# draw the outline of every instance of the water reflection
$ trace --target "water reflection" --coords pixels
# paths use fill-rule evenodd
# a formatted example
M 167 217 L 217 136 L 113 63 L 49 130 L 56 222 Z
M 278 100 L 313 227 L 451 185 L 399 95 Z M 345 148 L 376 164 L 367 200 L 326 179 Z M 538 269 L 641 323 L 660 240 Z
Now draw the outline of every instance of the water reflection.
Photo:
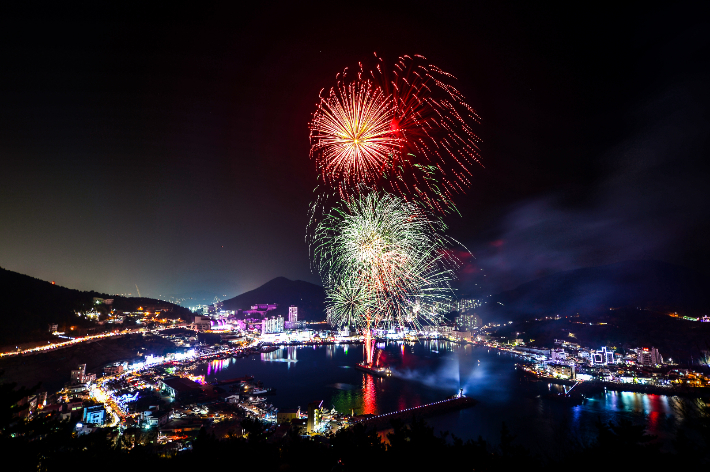
M 261 360 L 267 362 L 283 362 L 288 364 L 288 368 L 290 369 L 290 364 L 298 361 L 296 355 L 296 346 L 288 346 L 286 347 L 282 347 L 274 351 L 266 353 L 261 353 Z
M 471 346 L 462 346 L 439 340 L 432 340 L 411 344 L 392 342 L 376 342 L 372 360 L 392 368 L 393 376 L 385 378 L 375 377 L 352 368 L 364 359 L 364 346 L 335 345 L 312 347 L 287 346 L 257 357 L 214 361 L 205 366 L 208 380 L 233 378 L 251 375 L 278 392 L 268 400 L 279 408 L 292 408 L 305 405 L 314 400 L 323 400 L 325 406 L 345 413 L 376 414 L 407 408 L 439 400 L 464 388 L 465 393 L 480 401 L 476 407 L 427 419 L 437 432 L 447 430 L 464 439 L 475 439 L 480 435 L 494 442 L 500 437 L 501 422 L 505 422 L 521 444 L 543 451 L 570 440 L 589 442 L 596 437 L 598 419 L 604 423 L 625 418 L 635 423 L 647 425 L 648 432 L 667 442 L 688 417 L 698 413 L 697 402 L 675 397 L 608 391 L 586 399 L 582 405 L 574 406 L 545 399 L 546 393 L 556 391 L 561 387 L 545 382 L 524 382 L 517 375 L 513 365 L 520 360 L 510 353 Z
M 230 358 L 226 359 L 217 359 L 207 363 L 207 376 L 215 374 L 228 367 L 234 360 L 234 358 Z
M 378 414 L 377 403 L 376 377 L 364 373 L 362 382 L 363 406 L 363 414 Z

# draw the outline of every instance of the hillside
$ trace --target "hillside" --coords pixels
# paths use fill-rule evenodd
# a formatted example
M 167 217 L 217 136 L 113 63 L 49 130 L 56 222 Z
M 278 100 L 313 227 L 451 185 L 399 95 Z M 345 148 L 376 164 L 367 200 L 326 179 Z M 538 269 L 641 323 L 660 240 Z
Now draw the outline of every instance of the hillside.
M 636 307 L 661 311 L 669 310 L 696 313 L 708 313 L 709 296 L 707 292 L 708 282 L 705 276 L 686 268 L 658 261 L 628 261 L 609 265 L 585 268 L 553 274 L 524 284 L 511 291 L 504 292 L 489 298 L 482 313 L 485 321 L 526 319 L 531 317 L 561 314 L 592 313 L 622 307 Z
M 48 336 L 48 324 L 60 324 L 60 330 L 67 324 L 82 326 L 82 320 L 76 317 L 75 311 L 85 311 L 92 305 L 93 297 L 114 298 L 113 308 L 123 311 L 134 311 L 140 306 L 166 306 L 172 308 L 172 315 L 186 319 L 191 314 L 187 309 L 170 303 L 148 298 L 129 298 L 109 295 L 92 291 L 81 291 L 59 286 L 25 275 L 0 268 L 0 317 L 3 321 L 3 328 L 0 332 L 0 345 L 36 340 Z
M 258 303 L 276 303 L 280 306 L 273 314 L 286 316 L 290 305 L 299 306 L 299 320 L 319 321 L 325 319 L 324 307 L 325 295 L 322 287 L 308 282 L 297 280 L 293 281 L 284 277 L 278 277 L 255 289 L 224 301 L 224 309 L 229 310 L 247 309 Z

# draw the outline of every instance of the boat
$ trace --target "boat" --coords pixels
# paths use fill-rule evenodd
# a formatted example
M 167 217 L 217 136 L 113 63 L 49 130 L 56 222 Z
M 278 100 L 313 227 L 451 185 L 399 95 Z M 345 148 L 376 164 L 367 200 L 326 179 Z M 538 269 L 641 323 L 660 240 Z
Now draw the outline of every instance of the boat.
M 363 363 L 355 364 L 355 369 L 377 376 L 382 377 L 386 377 L 391 376 L 391 372 L 389 368 L 381 367 L 377 367 L 369 365 Z

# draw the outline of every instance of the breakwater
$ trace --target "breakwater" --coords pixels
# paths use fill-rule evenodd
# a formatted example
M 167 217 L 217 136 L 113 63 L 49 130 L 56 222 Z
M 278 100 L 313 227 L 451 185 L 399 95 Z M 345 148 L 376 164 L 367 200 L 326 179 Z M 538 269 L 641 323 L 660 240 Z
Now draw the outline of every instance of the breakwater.
M 410 422 L 416 418 L 423 418 L 461 409 L 472 407 L 478 403 L 478 401 L 469 397 L 462 396 L 444 400 L 406 409 L 365 418 L 356 423 L 365 425 L 370 428 L 379 429 L 377 430 L 391 428 L 391 421 L 396 420 L 405 422 Z

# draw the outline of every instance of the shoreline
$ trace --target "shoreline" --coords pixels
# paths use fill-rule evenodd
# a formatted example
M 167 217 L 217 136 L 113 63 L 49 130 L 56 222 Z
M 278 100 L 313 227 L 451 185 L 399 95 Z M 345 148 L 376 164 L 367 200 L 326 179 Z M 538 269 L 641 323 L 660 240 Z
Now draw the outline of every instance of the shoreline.
M 620 392 L 640 393 L 658 395 L 698 398 L 710 397 L 710 387 L 667 387 L 651 385 L 637 384 L 625 384 L 613 382 L 593 380 L 579 381 L 576 391 L 585 395 L 592 395 L 610 390 Z M 568 386 L 575 385 L 578 381 L 566 379 L 560 379 L 552 377 L 536 376 L 532 374 L 525 373 L 521 374 L 529 381 L 536 382 L 542 382 Z

